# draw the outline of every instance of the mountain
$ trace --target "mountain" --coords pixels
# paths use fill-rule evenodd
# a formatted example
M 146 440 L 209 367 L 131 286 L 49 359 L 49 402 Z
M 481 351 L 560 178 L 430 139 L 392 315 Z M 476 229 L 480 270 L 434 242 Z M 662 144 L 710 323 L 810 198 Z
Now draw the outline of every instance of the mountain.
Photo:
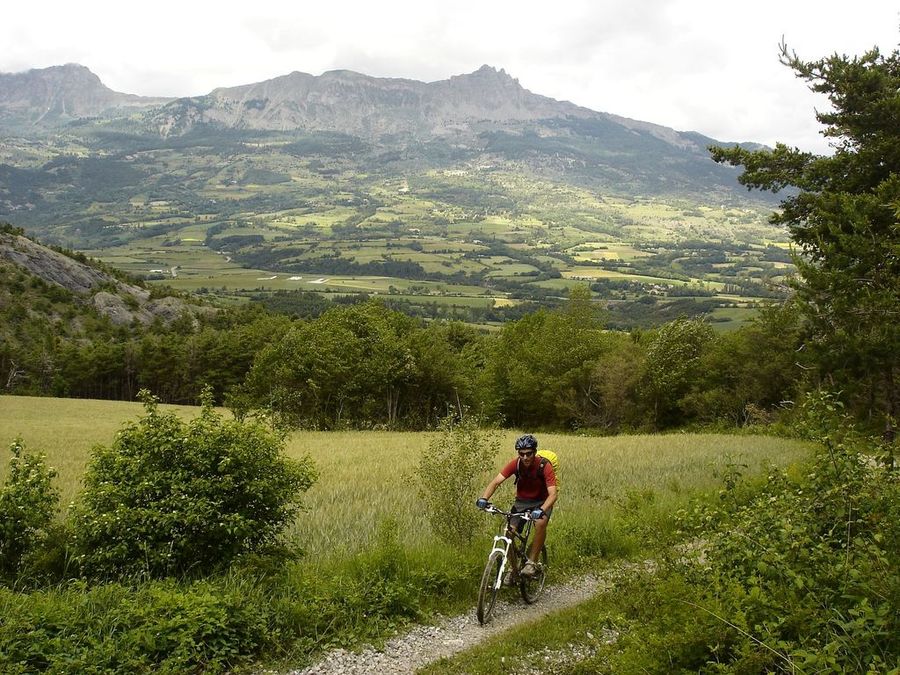
M 567 221 L 616 234 L 627 216 L 611 216 L 594 196 L 665 197 L 707 204 L 749 203 L 734 168 L 713 163 L 706 149 L 715 139 L 585 108 L 530 92 L 504 70 L 485 65 L 475 71 L 435 82 L 373 77 L 342 69 L 317 76 L 296 72 L 261 82 L 215 89 L 205 95 L 173 99 L 155 99 L 114 92 L 86 67 L 69 65 L 0 76 L 0 216 L 55 244 L 90 247 L 173 233 L 200 216 L 215 226 L 230 227 L 239 219 L 272 218 L 278 212 L 299 209 L 310 216 L 299 223 L 319 222 L 313 214 L 333 211 L 339 222 L 315 236 L 326 238 L 365 221 L 378 226 L 384 210 L 388 220 L 422 232 L 461 217 L 475 229 L 481 218 L 540 211 L 546 223 Z M 586 191 L 593 215 L 586 217 L 573 202 L 559 204 L 554 185 Z M 396 213 L 386 206 L 399 195 L 408 204 Z M 487 172 L 518 177 L 514 180 L 486 180 Z M 297 237 L 299 230 L 277 236 Z
M 34 69 L 21 73 L 0 73 L 0 121 L 36 125 L 42 124 L 46 125 L 110 114 L 126 114 L 136 108 L 147 108 L 164 104 L 171 99 L 144 97 L 116 92 L 105 86 L 98 76 L 85 67 L 75 63 L 41 69 Z
M 432 83 L 404 79 L 371 77 L 347 70 L 329 71 L 318 77 L 298 72 L 258 83 L 214 90 L 206 96 L 176 100 L 162 108 L 153 118 L 161 133 L 184 132 L 194 124 L 207 123 L 224 127 L 281 131 L 294 130 L 335 132 L 369 138 L 390 134 L 410 134 L 421 137 L 452 136 L 477 124 L 521 122 L 568 116 L 584 117 L 592 115 L 591 111 L 530 93 L 501 69 L 484 66 L 475 72 Z

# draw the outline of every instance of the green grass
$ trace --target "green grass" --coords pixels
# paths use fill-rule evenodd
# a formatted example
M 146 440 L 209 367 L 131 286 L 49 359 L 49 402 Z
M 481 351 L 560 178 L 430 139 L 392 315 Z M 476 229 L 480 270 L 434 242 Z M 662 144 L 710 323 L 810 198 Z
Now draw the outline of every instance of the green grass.
M 573 525 L 598 519 L 629 494 L 652 492 L 655 509 L 672 510 L 695 491 L 712 489 L 728 462 L 744 463 L 757 472 L 767 462 L 785 464 L 803 455 L 805 445 L 772 437 L 686 434 L 590 437 L 561 434 L 539 434 L 542 445 L 558 452 L 563 461 L 563 484 L 556 525 Z M 404 545 L 414 548 L 436 543 L 422 520 L 413 485 L 407 483 L 420 451 L 427 445 L 432 434 L 415 432 L 300 432 L 289 435 L 285 452 L 294 457 L 310 454 L 320 469 L 321 478 L 304 497 L 309 513 L 298 518 L 292 530 L 315 557 L 344 557 L 367 547 L 378 522 L 389 518 L 398 522 Z M 59 471 L 58 483 L 64 505 L 75 496 L 94 444 L 110 444 L 122 422 L 136 419 L 143 411 L 138 403 L 86 400 L 1 396 L 0 401 L 0 442 L 6 448 L 16 436 L 21 436 L 30 450 L 46 452 L 49 463 Z M 497 468 L 509 457 L 517 431 L 507 431 L 497 452 Z M 186 406 L 163 406 L 185 416 L 194 416 L 199 409 Z M 500 501 L 511 498 L 512 487 L 504 484 L 499 495 Z M 4 475 L 9 456 L 0 461 L 0 476 Z

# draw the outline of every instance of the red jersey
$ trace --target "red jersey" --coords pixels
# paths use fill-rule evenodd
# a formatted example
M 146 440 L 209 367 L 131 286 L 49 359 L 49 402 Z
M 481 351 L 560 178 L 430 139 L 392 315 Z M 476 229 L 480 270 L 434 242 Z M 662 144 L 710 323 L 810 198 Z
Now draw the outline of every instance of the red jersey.
M 543 471 L 543 476 L 539 474 L 541 461 L 541 457 L 535 457 L 530 468 L 525 468 L 524 462 L 520 468 L 516 494 L 517 499 L 526 500 L 543 500 L 547 498 L 548 494 L 547 486 L 556 486 L 556 477 L 552 465 L 549 461 L 544 462 Z M 500 473 L 507 478 L 515 473 L 519 461 L 518 457 L 511 461 L 501 469 Z

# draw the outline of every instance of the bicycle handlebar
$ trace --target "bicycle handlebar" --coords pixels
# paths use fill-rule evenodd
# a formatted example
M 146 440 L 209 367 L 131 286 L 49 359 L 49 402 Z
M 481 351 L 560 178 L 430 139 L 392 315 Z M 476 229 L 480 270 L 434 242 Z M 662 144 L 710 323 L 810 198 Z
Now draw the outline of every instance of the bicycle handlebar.
M 492 504 L 490 504 L 483 509 L 485 512 L 504 516 L 508 518 L 514 517 L 521 518 L 524 520 L 533 520 L 531 517 L 531 510 L 516 513 L 504 511 L 500 509 Z

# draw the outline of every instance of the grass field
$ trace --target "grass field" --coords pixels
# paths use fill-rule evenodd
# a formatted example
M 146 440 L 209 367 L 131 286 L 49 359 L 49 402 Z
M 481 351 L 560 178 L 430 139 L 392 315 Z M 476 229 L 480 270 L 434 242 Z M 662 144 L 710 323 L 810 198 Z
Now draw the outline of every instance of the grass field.
M 746 472 L 755 474 L 768 462 L 784 465 L 805 455 L 804 444 L 772 437 L 685 434 L 596 437 L 561 434 L 537 434 L 543 447 L 556 450 L 563 460 L 561 497 L 555 523 L 561 526 L 597 521 L 625 500 L 639 498 L 663 511 L 672 509 L 695 491 L 714 488 L 728 464 L 747 465 Z M 308 511 L 297 519 L 292 531 L 315 559 L 341 558 L 367 547 L 378 524 L 388 518 L 397 522 L 404 544 L 414 548 L 434 542 L 422 516 L 410 476 L 420 453 L 432 437 L 430 433 L 400 432 L 297 432 L 289 436 L 285 452 L 294 458 L 310 454 L 319 469 L 320 479 L 304 497 Z M 7 448 L 14 438 L 21 435 L 30 451 L 43 451 L 59 473 L 58 481 L 63 505 L 74 499 L 94 444 L 110 444 L 122 423 L 137 418 L 143 410 L 138 403 L 85 400 L 0 396 L 0 442 Z M 505 431 L 497 449 L 496 467 L 511 456 L 516 431 Z M 196 415 L 199 409 L 185 406 L 161 406 L 186 418 Z M 499 502 L 511 498 L 512 486 L 504 485 L 498 495 Z M 6 453 L 0 461 L 0 477 L 4 477 L 10 456 Z

